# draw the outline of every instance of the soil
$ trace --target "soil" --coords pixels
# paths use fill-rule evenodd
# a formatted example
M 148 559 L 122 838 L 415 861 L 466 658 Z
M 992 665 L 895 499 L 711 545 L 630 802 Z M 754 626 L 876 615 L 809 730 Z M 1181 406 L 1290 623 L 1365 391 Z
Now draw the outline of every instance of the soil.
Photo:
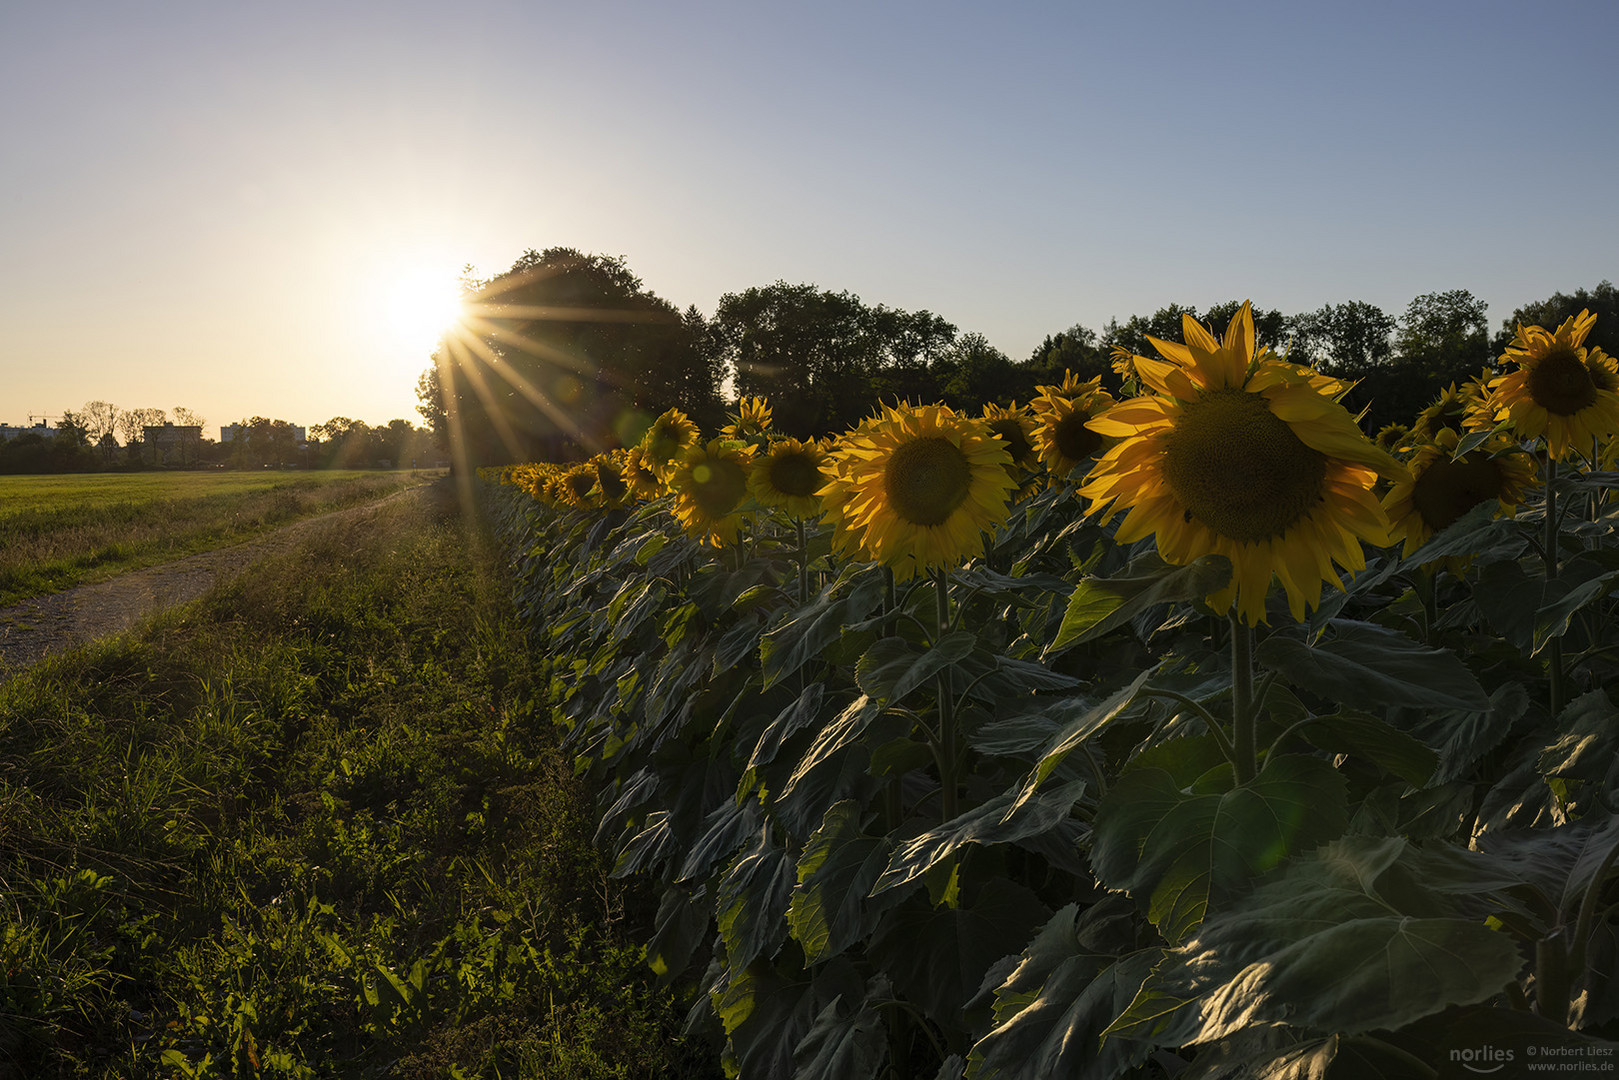
M 380 507 L 399 499 L 423 497 L 430 485 L 419 485 L 370 503 L 308 518 L 248 541 L 136 571 L 94 584 L 81 586 L 0 609 L 0 682 L 46 656 L 126 631 L 165 608 L 198 599 L 210 589 L 245 571 L 261 558 L 291 546 L 308 528 L 374 515 Z

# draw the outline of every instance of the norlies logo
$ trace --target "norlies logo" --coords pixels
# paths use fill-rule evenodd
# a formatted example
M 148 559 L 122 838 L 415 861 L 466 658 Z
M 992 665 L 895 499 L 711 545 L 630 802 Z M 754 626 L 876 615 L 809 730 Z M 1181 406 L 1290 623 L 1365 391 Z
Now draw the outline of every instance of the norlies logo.
M 1514 1051 L 1487 1045 L 1479 1048 L 1455 1049 L 1450 1050 L 1450 1060 L 1459 1063 L 1469 1071 L 1480 1074 L 1495 1073 L 1514 1060 Z

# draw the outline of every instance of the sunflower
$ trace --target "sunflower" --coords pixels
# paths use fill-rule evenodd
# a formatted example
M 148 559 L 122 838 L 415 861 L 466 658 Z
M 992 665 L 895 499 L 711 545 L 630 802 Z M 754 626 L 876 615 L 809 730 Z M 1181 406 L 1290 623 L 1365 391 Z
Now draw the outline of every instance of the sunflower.
M 632 498 L 631 484 L 625 470 L 624 451 L 610 451 L 595 455 L 587 464 L 595 471 L 596 481 L 591 493 L 599 505 L 610 508 L 622 507 Z
M 657 498 L 666 493 L 665 485 L 657 470 L 652 467 L 648 459 L 648 452 L 644 446 L 640 445 L 626 449 L 622 459 L 623 475 L 629 486 L 632 499 L 649 500 Z
M 1480 405 L 1472 381 L 1460 388 L 1453 381 L 1426 407 L 1419 412 L 1411 425 L 1407 439 L 1401 446 L 1419 445 L 1435 441 L 1441 432 L 1449 431 L 1459 435 L 1467 428 L 1469 418 Z
M 1114 345 L 1110 352 L 1110 365 L 1113 371 L 1125 382 L 1140 381 L 1136 373 L 1136 364 L 1137 356 L 1129 349 L 1121 345 Z
M 1411 428 L 1407 425 L 1400 423 L 1389 423 L 1380 428 L 1376 433 L 1374 441 L 1379 448 L 1391 453 L 1395 452 L 1406 443 L 1411 434 Z
M 670 471 L 685 452 L 700 443 L 699 427 L 679 409 L 671 408 L 658 417 L 644 435 L 640 444 L 643 462 L 663 480 L 667 480 Z
M 763 445 L 770 436 L 772 411 L 765 398 L 755 396 L 741 399 L 736 413 L 730 415 L 732 422 L 721 429 L 721 435 L 728 438 L 747 441 L 756 445 Z
M 958 415 L 944 405 L 884 407 L 883 412 L 844 437 L 835 453 L 831 475 L 819 492 L 834 531 L 833 546 L 887 564 L 901 580 L 921 571 L 954 566 L 983 551 L 983 533 L 1007 520 L 1009 493 L 1016 484 L 1005 469 L 1011 456 L 982 422 Z
M 981 414 L 982 422 L 1005 444 L 1011 459 L 1010 468 L 1015 477 L 1019 470 L 1034 470 L 1038 463 L 1038 448 L 1035 431 L 1035 420 L 1028 409 L 1019 407 L 1014 404 L 1010 408 L 992 404 L 986 405 Z
M 675 497 L 673 512 L 688 534 L 718 547 L 735 540 L 743 506 L 748 494 L 748 467 L 754 448 L 735 440 L 716 438 L 705 444 L 688 449 L 670 471 L 668 483 Z
M 1492 498 L 1498 500 L 1500 513 L 1512 514 L 1536 479 L 1533 461 L 1509 437 L 1495 437 L 1458 459 L 1453 458 L 1459 439 L 1454 431 L 1442 430 L 1435 442 L 1418 447 L 1409 464 L 1410 475 L 1398 481 L 1383 499 L 1383 505 L 1393 525 L 1393 539 L 1404 537 L 1404 555 L 1409 555 L 1472 508 Z
M 1521 437 L 1544 438 L 1549 456 L 1555 460 L 1584 449 L 1619 432 L 1619 367 L 1599 348 L 1586 349 L 1582 343 L 1597 318 L 1584 309 L 1579 316 L 1567 318 L 1553 334 L 1538 325 L 1518 326 L 1514 339 L 1499 360 L 1517 365 L 1514 369 L 1489 381 L 1490 395 L 1473 426 L 1486 429 L 1507 420 Z
M 558 472 L 552 483 L 552 493 L 559 503 L 572 509 L 586 509 L 599 505 L 592 493 L 597 481 L 596 469 L 589 463 L 579 463 Z
M 1103 449 L 1105 440 L 1088 426 L 1088 422 L 1114 404 L 1112 396 L 1100 388 L 1100 376 L 1087 382 L 1070 385 L 1066 379 L 1063 387 L 1043 386 L 1031 404 L 1036 420 L 1035 436 L 1040 458 L 1054 481 L 1065 480 L 1077 465 L 1091 458 Z
M 1232 582 L 1207 600 L 1219 612 L 1236 604 L 1239 616 L 1250 625 L 1265 620 L 1265 600 L 1273 574 L 1281 580 L 1295 620 L 1318 603 L 1322 583 L 1340 584 L 1332 562 L 1355 570 L 1365 567 L 1360 541 L 1388 545 L 1388 520 L 1372 489 L 1379 473 L 1403 475 L 1400 464 L 1365 438 L 1348 412 L 1326 390 L 1343 385 L 1255 350 L 1251 308 L 1246 302 L 1232 319 L 1222 343 L 1192 317 L 1183 318 L 1184 345 L 1149 339 L 1164 359 L 1137 358 L 1136 369 L 1154 393 L 1124 401 L 1089 423 L 1098 434 L 1121 439 L 1104 452 L 1079 493 L 1095 512 L 1129 511 L 1115 534 L 1121 543 L 1156 534 L 1158 551 L 1169 563 L 1184 564 L 1206 554 L 1222 554 L 1233 564 Z
M 752 461 L 747 489 L 760 504 L 784 509 L 790 516 L 800 518 L 812 517 L 820 513 L 821 505 L 816 493 L 827 480 L 828 452 L 815 441 L 804 442 L 790 437 L 771 441 L 766 452 Z

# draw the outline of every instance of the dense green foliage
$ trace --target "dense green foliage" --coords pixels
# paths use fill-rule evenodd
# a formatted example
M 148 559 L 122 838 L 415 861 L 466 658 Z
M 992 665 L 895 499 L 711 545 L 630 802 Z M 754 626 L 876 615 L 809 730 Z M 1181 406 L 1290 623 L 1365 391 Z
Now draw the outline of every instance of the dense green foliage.
M 143 632 L 43 663 L 0 687 L 0 1076 L 12 1077 L 673 1077 L 710 1075 L 714 1051 L 679 1039 L 676 995 L 653 987 L 636 941 L 651 918 L 640 892 L 610 880 L 592 847 L 587 795 L 556 750 L 549 720 L 535 709 L 526 650 L 486 544 L 448 509 L 415 495 L 348 529 L 318 531 L 301 547 Z
M 1550 529 L 1543 500 L 1501 521 L 1483 504 L 1409 556 L 1383 549 L 1299 625 L 1277 597 L 1252 649 L 1200 602 L 1231 574 L 1219 555 L 1169 567 L 1143 542 L 1121 546 L 1062 485 L 1020 502 L 983 557 L 954 572 L 896 583 L 883 566 L 834 558 L 825 536 L 756 514 L 742 544 L 717 552 L 688 540 L 658 501 L 634 510 L 556 511 L 507 486 L 492 493 L 517 554 L 519 613 L 540 639 L 551 704 L 585 773 L 604 785 L 599 834 L 616 852 L 615 876 L 657 883 L 662 898 L 647 955 L 662 976 L 699 971 L 709 999 L 689 1023 L 724 1031 L 727 1068 L 749 1080 L 1174 1076 L 1177 1080 L 1430 1077 L 1492 1047 L 1592 1047 L 1619 1035 L 1619 820 L 1614 811 L 1619 715 L 1609 689 L 1619 678 L 1613 473 L 1563 474 Z

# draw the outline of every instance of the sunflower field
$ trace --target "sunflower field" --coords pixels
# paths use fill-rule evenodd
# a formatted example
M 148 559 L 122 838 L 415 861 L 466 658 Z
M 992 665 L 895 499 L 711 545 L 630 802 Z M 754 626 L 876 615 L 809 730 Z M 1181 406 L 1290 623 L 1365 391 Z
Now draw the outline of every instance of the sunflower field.
M 772 432 L 768 402 L 750 400 L 710 439 L 676 411 L 661 416 L 638 445 L 573 465 L 508 466 L 484 485 L 516 564 L 518 603 L 577 769 L 603 791 L 597 842 L 616 852 L 616 873 L 657 882 L 662 902 L 645 958 L 662 979 L 698 981 L 689 1027 L 721 1035 L 726 1072 L 750 1079 L 1431 1077 L 1541 1051 L 1599 1064 L 1619 1033 L 1619 746 L 1615 436 L 1619 429 L 1615 360 L 1583 344 L 1592 317 L 1523 328 L 1492 370 L 1373 440 L 1339 402 L 1348 386 L 1256 348 L 1246 304 L 1220 339 L 1188 316 L 1182 342 L 1152 340 L 1158 356 L 1115 355 L 1129 397 L 1069 378 L 1023 407 L 964 416 L 943 406 L 892 404 L 830 441 L 789 440 Z

